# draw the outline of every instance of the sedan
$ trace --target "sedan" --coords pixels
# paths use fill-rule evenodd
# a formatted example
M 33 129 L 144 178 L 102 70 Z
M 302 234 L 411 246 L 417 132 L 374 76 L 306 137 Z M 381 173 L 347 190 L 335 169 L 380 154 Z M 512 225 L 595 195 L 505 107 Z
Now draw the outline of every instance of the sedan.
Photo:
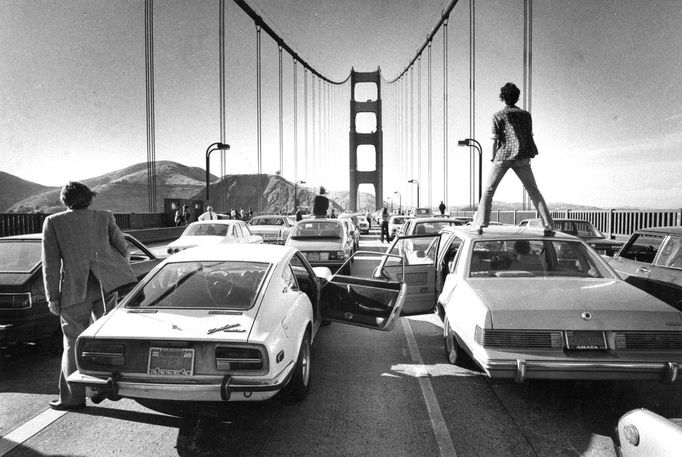
M 249 228 L 252 234 L 261 236 L 264 243 L 284 244 L 289 235 L 291 229 L 295 223 L 290 217 L 281 215 L 264 215 L 253 217 L 249 223 Z
M 607 260 L 621 278 L 664 301 L 682 311 L 682 227 L 660 227 L 641 229 L 635 232 L 616 256 Z
M 212 220 L 210 221 L 199 221 L 189 224 L 178 239 L 167 245 L 167 250 L 168 254 L 173 254 L 191 247 L 222 243 L 235 244 L 258 244 L 263 243 L 263 236 L 252 234 L 247 224 L 240 220 Z
M 570 219 L 554 219 L 554 226 L 556 230 L 565 233 L 576 236 L 583 240 L 596 250 L 600 254 L 608 256 L 612 256 L 622 247 L 623 243 L 619 241 L 609 239 L 597 229 L 593 224 L 586 220 Z M 531 219 L 521 222 L 525 222 L 529 228 L 543 228 L 544 226 L 541 219 Z
M 413 218 L 413 215 L 393 215 L 389 218 L 388 229 L 388 241 L 392 241 L 398 233 L 401 226 L 407 221 Z
M 271 245 L 236 246 L 217 245 L 186 250 L 168 258 L 146 277 L 114 310 L 87 329 L 77 340 L 76 351 L 78 370 L 68 380 L 89 387 L 97 400 L 131 398 L 148 407 L 172 414 L 185 415 L 190 408 L 220 408 L 230 402 L 250 402 L 268 400 L 279 393 L 283 398 L 301 401 L 309 392 L 312 366 L 311 349 L 323 319 L 380 330 L 391 330 L 401 312 L 405 285 L 398 282 L 364 278 L 333 277 L 327 268 L 313 268 L 299 251 L 291 247 Z
M 60 348 L 62 335 L 59 318 L 50 313 L 48 308 L 43 284 L 41 255 L 42 251 L 42 233 L 0 238 L 0 346 L 52 338 Z M 124 234 L 128 247 L 131 265 L 139 280 L 143 277 L 157 264 L 161 261 L 140 242 L 129 234 Z
M 488 377 L 510 378 L 520 382 L 532 378 L 565 379 L 647 379 L 674 382 L 682 361 L 682 313 L 663 302 L 620 279 L 603 258 L 578 238 L 558 232 L 553 236 L 545 236 L 542 231 L 511 226 L 489 227 L 481 236 L 464 228 L 448 227 L 423 250 L 405 259 L 404 274 L 387 264 L 388 278 L 407 277 L 408 285 L 404 311 L 435 306 L 444 323 L 444 346 L 450 364 L 470 357 Z M 400 255 L 399 243 L 408 242 L 409 238 L 395 242 L 390 253 Z
M 293 229 L 286 243 L 287 246 L 291 246 L 301 251 L 311 265 L 328 267 L 333 273 L 340 269 L 340 274 L 349 275 L 351 267 L 349 260 L 355 249 L 355 240 L 349 233 L 343 219 L 310 219 L 299 221 Z

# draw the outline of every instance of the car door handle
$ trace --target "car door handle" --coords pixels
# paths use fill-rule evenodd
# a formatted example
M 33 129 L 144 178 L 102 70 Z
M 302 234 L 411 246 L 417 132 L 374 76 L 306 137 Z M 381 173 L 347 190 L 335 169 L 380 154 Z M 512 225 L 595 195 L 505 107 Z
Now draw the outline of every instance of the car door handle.
M 648 273 L 649 271 L 650 270 L 646 267 L 638 267 L 636 271 L 639 272 L 644 273 Z

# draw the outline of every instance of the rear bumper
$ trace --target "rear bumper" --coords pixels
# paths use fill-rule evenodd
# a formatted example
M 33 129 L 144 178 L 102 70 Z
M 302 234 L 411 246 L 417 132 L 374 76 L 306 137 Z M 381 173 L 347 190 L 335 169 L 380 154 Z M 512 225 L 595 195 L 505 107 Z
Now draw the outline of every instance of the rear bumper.
M 678 372 L 682 362 L 649 362 L 627 361 L 583 361 L 529 360 L 519 358 L 514 360 L 500 360 L 476 361 L 490 378 L 506 378 L 513 379 L 517 382 L 523 382 L 528 379 L 574 379 L 597 380 L 656 380 L 666 383 L 674 383 L 679 379 Z
M 271 398 L 287 385 L 294 372 L 294 366 L 292 362 L 281 372 L 273 378 L 236 378 L 230 375 L 220 376 L 194 376 L 189 379 L 174 377 L 165 380 L 158 377 L 143 377 L 111 375 L 96 376 L 84 374 L 77 370 L 67 378 L 69 382 L 80 384 L 113 400 L 124 398 L 139 398 L 178 401 L 261 401 Z

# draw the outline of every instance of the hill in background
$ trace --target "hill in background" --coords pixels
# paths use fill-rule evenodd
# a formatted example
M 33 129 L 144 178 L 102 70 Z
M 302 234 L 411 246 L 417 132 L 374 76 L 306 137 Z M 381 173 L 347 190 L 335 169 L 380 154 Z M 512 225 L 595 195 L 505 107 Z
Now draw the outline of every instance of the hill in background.
M 0 212 L 8 212 L 9 208 L 17 202 L 37 194 L 56 189 L 52 187 L 42 185 L 22 179 L 18 177 L 4 172 L 0 172 L 0 201 Z

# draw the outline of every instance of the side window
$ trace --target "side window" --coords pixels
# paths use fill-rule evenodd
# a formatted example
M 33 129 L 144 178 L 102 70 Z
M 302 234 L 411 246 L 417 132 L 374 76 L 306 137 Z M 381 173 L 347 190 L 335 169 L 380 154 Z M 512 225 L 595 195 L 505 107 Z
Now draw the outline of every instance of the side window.
M 463 242 L 460 238 L 455 238 L 449 249 L 449 253 L 446 255 L 446 259 L 450 253 L 454 250 L 454 256 L 451 261 L 452 265 L 450 272 L 455 272 L 459 268 L 460 260 L 462 257 L 462 251 L 464 250 L 459 248 L 463 246 Z
M 645 263 L 652 263 L 663 241 L 663 236 L 643 234 L 635 234 L 632 240 L 628 244 L 624 250 L 620 253 L 620 257 Z
M 150 256 L 145 253 L 140 247 L 130 240 L 126 240 L 129 255 L 131 264 L 132 263 L 143 261 L 151 260 Z
M 678 237 L 670 237 L 663 245 L 660 250 L 660 254 L 656 264 L 660 266 L 682 269 L 682 238 Z
M 284 268 L 283 275 L 283 279 L 286 284 L 290 284 L 291 285 L 293 289 L 298 289 L 298 282 L 294 273 L 293 273 L 291 265 L 289 264 Z

